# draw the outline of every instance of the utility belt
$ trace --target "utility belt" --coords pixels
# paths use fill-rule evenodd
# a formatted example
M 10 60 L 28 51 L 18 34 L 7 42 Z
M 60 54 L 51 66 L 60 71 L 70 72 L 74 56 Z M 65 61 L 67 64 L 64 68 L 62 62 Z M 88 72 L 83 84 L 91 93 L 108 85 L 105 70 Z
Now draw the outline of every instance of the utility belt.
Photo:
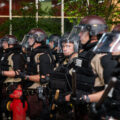
M 27 96 L 31 96 L 37 94 L 37 95 L 42 94 L 43 94 L 46 88 L 46 86 L 40 86 L 34 89 L 27 89 L 23 90 L 23 94 Z
M 37 94 L 37 89 L 26 89 L 28 90 L 24 90 L 23 93 L 24 95 L 28 96 L 31 95 L 29 96 Z

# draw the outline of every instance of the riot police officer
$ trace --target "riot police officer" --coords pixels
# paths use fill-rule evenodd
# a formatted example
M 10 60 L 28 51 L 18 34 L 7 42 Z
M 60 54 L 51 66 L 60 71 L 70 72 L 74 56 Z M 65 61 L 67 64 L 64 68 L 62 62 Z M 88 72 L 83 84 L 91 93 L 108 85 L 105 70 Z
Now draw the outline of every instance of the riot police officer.
M 7 112 L 6 109 L 6 105 L 8 101 L 9 97 L 9 93 L 11 93 L 13 92 L 13 90 L 17 89 L 18 84 L 19 85 L 21 85 L 21 78 L 18 78 L 19 73 L 17 72 L 20 71 L 24 70 L 24 59 L 22 55 L 20 54 L 21 50 L 18 44 L 17 38 L 15 36 L 11 35 L 7 35 L 5 36 L 0 40 L 2 41 L 3 53 L 2 57 L 0 61 L 1 61 L 0 71 L 1 77 L 1 82 L 3 83 L 2 88 L 2 103 L 1 105 L 3 112 Z M 13 88 L 15 89 L 12 89 Z
M 92 59 L 95 55 L 92 51 L 92 50 L 97 43 L 99 39 L 105 31 L 106 31 L 107 27 L 106 23 L 104 19 L 98 16 L 88 16 L 84 18 L 83 18 L 78 26 L 75 26 L 74 28 L 79 35 L 80 37 L 80 41 L 82 45 L 83 50 L 79 52 L 79 57 L 76 62 L 77 68 L 76 70 L 77 74 L 77 85 L 79 90 L 79 87 L 82 91 L 82 87 L 84 92 L 91 93 L 93 90 L 95 82 L 97 75 L 94 74 L 93 69 L 91 65 L 91 61 Z
M 101 61 L 102 65 L 104 68 L 103 75 L 104 73 L 104 80 L 107 81 L 106 84 L 108 83 L 112 76 L 118 77 L 116 78 L 118 79 L 115 85 L 115 87 L 111 95 L 110 96 L 109 94 L 107 99 L 105 99 L 104 104 L 106 109 L 105 113 L 106 111 L 106 115 L 110 120 L 110 118 L 114 119 L 118 119 L 120 118 L 119 113 L 120 112 L 119 105 L 120 105 L 119 100 L 120 100 L 118 96 L 119 96 L 119 83 L 120 85 L 119 80 L 119 63 L 120 49 L 119 51 L 120 40 L 119 35 L 120 37 L 120 26 L 118 25 L 111 31 L 113 32 L 108 33 L 107 32 L 96 46 L 94 51 L 96 52 L 103 53 L 109 53 L 103 57 L 102 57 Z M 96 96 L 98 99 L 99 100 L 102 94 L 96 94 Z M 96 102 L 98 102 L 97 100 Z
M 50 81 L 49 86 L 52 92 L 51 96 L 54 95 L 56 90 L 58 89 L 60 90 L 60 94 L 58 99 L 57 102 L 58 107 L 57 108 L 57 118 L 55 119 L 62 119 L 60 120 L 67 119 L 72 119 L 72 115 L 70 114 L 69 114 L 72 110 L 72 109 L 69 102 L 65 102 L 65 98 L 64 100 L 65 95 L 69 94 L 71 92 L 72 88 L 71 84 L 72 82 L 72 70 L 74 67 L 74 61 L 78 56 L 79 39 L 79 36 L 78 36 L 74 34 L 69 38 L 67 37 L 69 36 L 66 36 L 62 37 L 61 43 L 62 47 L 63 54 L 65 58 L 65 60 L 59 65 L 54 72 L 50 74 Z
M 82 45 L 83 50 L 80 50 L 78 58 L 76 61 L 76 65 L 77 81 L 77 88 L 79 92 L 78 92 L 77 96 L 79 99 L 80 101 L 80 98 L 84 99 L 85 102 L 90 102 L 90 98 L 87 95 L 90 93 L 100 90 L 104 88 L 104 84 L 103 87 L 99 83 L 99 81 L 97 77 L 99 77 L 97 73 L 94 72 L 94 69 L 92 65 L 92 59 L 93 59 L 95 55 L 92 50 L 97 43 L 100 38 L 105 31 L 106 33 L 107 27 L 106 23 L 104 19 L 98 16 L 88 16 L 84 18 L 83 18 L 78 26 L 75 26 L 72 31 L 71 34 L 75 32 L 74 31 L 80 36 L 80 41 Z M 86 114 L 85 116 L 87 109 L 88 108 L 84 108 L 84 112 L 82 108 L 81 108 L 80 112 L 82 113 L 81 118 L 82 119 L 86 119 Z M 69 98 L 69 96 L 67 96 L 66 99 L 67 101 Z M 81 107 L 80 105 L 79 109 Z
M 48 45 L 49 45 L 51 52 L 53 56 L 54 62 L 54 70 L 58 65 L 59 67 L 59 64 L 61 60 L 61 59 L 63 56 L 62 52 L 61 51 L 61 37 L 60 36 L 56 34 L 51 34 L 53 35 L 50 35 L 48 39 L 49 41 Z
M 112 58 L 111 54 L 107 54 L 110 52 L 108 48 L 104 46 L 109 46 L 106 44 L 110 44 L 112 40 L 113 35 L 114 37 L 114 32 L 115 34 L 119 33 L 120 29 L 119 24 L 113 28 L 112 33 L 103 34 L 103 35 L 100 40 L 98 44 L 97 44 L 93 50 L 96 54 L 97 53 L 93 59 L 92 58 L 92 63 L 91 63 L 94 69 L 94 72 L 95 70 L 97 74 L 98 72 L 99 78 L 99 82 L 98 82 L 99 84 L 101 80 L 101 83 L 105 85 L 106 84 L 109 82 L 110 78 L 110 73 L 112 72 L 116 65 L 116 62 L 113 60 L 111 60 L 111 56 Z M 97 102 L 103 93 L 104 92 L 103 90 L 94 94 L 89 95 L 90 101 L 93 102 Z M 118 54 L 119 56 L 119 49 L 117 53 L 115 50 L 115 55 L 117 55 Z M 105 44 L 101 43 L 105 40 L 109 40 L 106 42 L 103 43 Z M 114 55 L 114 51 L 112 51 L 112 55 Z M 101 48 L 99 52 L 99 47 Z M 109 63 L 110 63 L 110 65 L 106 64 Z M 109 45 L 112 46 L 112 45 L 113 44 Z M 108 72 L 105 72 L 106 71 Z
M 40 93 L 41 91 L 43 92 L 43 88 L 46 88 L 47 80 L 47 78 L 52 69 L 52 61 L 51 57 L 49 53 L 49 49 L 46 45 L 45 43 L 46 41 L 46 36 L 45 32 L 42 29 L 36 28 L 31 30 L 30 31 L 26 36 L 23 42 L 23 43 L 27 43 L 31 48 L 31 52 L 29 58 L 27 58 L 27 73 L 25 74 L 21 73 L 21 76 L 26 80 L 27 88 L 27 99 L 29 106 L 29 115 L 31 119 L 35 120 L 39 119 L 40 120 L 45 120 L 49 119 L 48 111 L 47 100 L 42 98 L 43 93 L 38 94 L 37 91 L 37 89 L 40 89 Z M 38 98 L 39 95 L 39 100 Z
M 59 51 L 60 49 L 60 36 L 57 35 L 57 34 L 54 34 L 50 35 L 48 39 L 49 41 L 49 45 L 51 50 L 55 51 Z

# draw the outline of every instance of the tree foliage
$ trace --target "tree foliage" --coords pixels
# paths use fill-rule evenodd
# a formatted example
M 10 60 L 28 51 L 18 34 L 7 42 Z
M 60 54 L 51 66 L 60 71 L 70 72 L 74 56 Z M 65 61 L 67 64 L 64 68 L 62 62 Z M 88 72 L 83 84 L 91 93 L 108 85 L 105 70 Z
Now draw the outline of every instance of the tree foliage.
M 120 0 L 116 0 L 116 3 L 115 0 L 67 0 L 65 2 L 65 12 L 67 16 L 72 16 L 78 18 L 76 19 L 72 18 L 68 19 L 71 21 L 69 22 L 75 23 L 73 22 L 78 23 L 79 23 L 80 19 L 83 17 L 90 15 L 97 15 L 103 17 L 106 21 L 108 25 L 116 24 L 120 22 Z M 89 1 L 89 3 L 87 2 Z
M 52 34 L 56 34 L 61 35 L 61 19 L 55 18 L 57 19 L 49 18 L 39 18 L 38 24 L 36 24 L 35 16 L 36 12 L 35 4 L 33 3 L 31 3 L 21 2 L 21 6 L 24 6 L 20 8 L 22 9 L 16 10 L 18 11 L 13 11 L 13 15 L 21 15 L 24 17 L 20 18 L 13 18 L 12 21 L 8 20 L 4 23 L 5 24 L 0 25 L 0 29 L 1 33 L 0 31 L 1 36 L 4 36 L 5 34 L 9 34 L 9 27 L 11 22 L 12 24 L 12 31 L 13 35 L 14 35 L 19 39 L 17 40 L 22 40 L 25 34 L 27 34 L 30 30 L 30 29 L 34 28 L 38 28 L 36 27 L 43 29 L 48 35 Z M 51 9 L 48 10 L 47 5 L 44 11 L 41 6 L 41 5 L 40 1 L 39 3 L 39 7 L 38 12 L 40 16 L 47 16 L 45 15 L 49 16 L 53 15 L 53 13 Z M 70 30 L 72 26 L 72 25 L 67 18 L 66 20 L 65 18 L 65 31 L 70 31 Z M 24 8 L 26 9 L 23 9 Z

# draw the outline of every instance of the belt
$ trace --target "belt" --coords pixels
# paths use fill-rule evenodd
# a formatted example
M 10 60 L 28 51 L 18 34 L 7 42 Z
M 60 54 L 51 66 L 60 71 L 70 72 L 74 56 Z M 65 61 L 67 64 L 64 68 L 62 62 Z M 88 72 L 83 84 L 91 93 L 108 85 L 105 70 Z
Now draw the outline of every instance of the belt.
M 37 89 L 26 89 L 28 90 L 24 90 L 23 93 L 25 95 L 33 95 L 37 94 Z

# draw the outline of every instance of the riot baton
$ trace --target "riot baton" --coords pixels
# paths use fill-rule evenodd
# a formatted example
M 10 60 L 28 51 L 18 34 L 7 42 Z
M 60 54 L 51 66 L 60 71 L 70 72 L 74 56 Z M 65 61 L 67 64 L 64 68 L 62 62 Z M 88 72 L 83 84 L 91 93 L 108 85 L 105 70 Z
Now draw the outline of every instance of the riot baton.
M 73 68 L 72 73 L 72 96 L 75 97 L 76 97 L 76 72 Z M 77 106 L 73 105 L 74 118 L 74 120 L 76 120 L 77 116 L 76 115 L 76 107 Z
M 61 90 L 57 89 L 54 97 L 54 101 L 51 107 L 51 111 L 50 116 L 51 120 L 53 117 L 53 113 L 51 112 L 54 112 L 56 105 L 55 101 L 56 102 L 58 100 L 60 91 Z
M 104 101 L 105 99 L 112 90 L 115 85 L 117 81 L 117 78 L 116 77 L 112 77 L 108 84 L 108 85 L 105 90 L 102 96 L 96 105 L 96 108 L 99 108 Z
M 72 73 L 72 95 L 75 96 L 76 96 L 76 72 L 73 68 Z

